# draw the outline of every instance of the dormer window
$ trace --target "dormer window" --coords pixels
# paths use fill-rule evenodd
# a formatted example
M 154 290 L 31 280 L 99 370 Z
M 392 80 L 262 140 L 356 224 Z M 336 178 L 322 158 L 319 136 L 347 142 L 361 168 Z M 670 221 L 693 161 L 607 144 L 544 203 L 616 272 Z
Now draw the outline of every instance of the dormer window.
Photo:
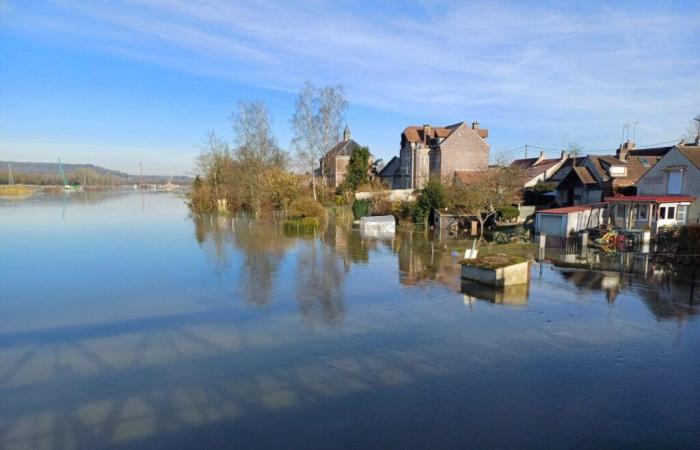
M 668 194 L 681 194 L 683 191 L 683 180 L 685 172 L 685 167 L 670 167 L 666 169 L 667 173 L 667 181 L 666 185 Z
M 615 177 L 621 177 L 626 176 L 627 168 L 624 166 L 610 166 L 609 171 L 610 176 Z

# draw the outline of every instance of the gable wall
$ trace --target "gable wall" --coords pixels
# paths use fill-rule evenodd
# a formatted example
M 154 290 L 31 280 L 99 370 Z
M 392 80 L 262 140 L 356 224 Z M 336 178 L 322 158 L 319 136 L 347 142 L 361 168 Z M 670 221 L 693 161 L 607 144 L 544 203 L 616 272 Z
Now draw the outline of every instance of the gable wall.
M 637 195 L 661 195 L 667 193 L 667 185 L 666 172 L 664 169 L 670 166 L 684 166 L 687 170 L 683 178 L 682 194 L 692 195 L 697 198 L 689 207 L 687 223 L 699 223 L 700 219 L 700 170 L 681 153 L 677 148 L 673 148 L 656 164 L 638 180 L 637 187 Z
M 445 179 L 453 176 L 454 172 L 460 170 L 480 170 L 488 167 L 489 151 L 489 144 L 481 138 L 470 128 L 465 124 L 461 124 L 449 137 L 444 140 L 440 146 L 440 150 L 439 173 L 441 178 Z

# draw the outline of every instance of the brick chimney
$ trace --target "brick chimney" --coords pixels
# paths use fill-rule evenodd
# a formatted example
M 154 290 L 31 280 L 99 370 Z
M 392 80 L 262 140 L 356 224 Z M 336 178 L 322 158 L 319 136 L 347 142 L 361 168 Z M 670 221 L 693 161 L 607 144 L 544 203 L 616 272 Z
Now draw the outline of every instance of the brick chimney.
M 473 123 L 472 121 L 472 129 L 475 130 L 479 130 L 479 123 L 478 121 L 474 121 Z
M 620 160 L 624 162 L 626 161 L 630 150 L 635 149 L 635 145 L 633 141 L 628 140 L 619 147 L 616 152 L 616 157 Z
M 424 139 L 424 143 L 429 143 L 429 140 L 431 132 L 431 125 L 427 124 L 424 124 L 423 127 Z

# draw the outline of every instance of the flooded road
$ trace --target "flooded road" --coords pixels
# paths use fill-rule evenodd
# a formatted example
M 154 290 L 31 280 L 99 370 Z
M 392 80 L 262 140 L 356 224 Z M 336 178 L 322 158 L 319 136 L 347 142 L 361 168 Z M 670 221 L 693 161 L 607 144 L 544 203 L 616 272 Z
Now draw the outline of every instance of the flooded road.
M 330 226 L 315 236 L 288 237 L 280 224 L 190 218 L 183 198 L 169 194 L 86 194 L 0 202 L 0 446 L 4 449 L 174 449 L 178 448 L 303 449 L 370 448 L 380 449 L 525 448 L 695 448 L 700 440 L 700 310 L 675 283 L 653 283 L 629 273 L 620 276 L 533 263 L 529 289 L 505 295 L 460 284 L 457 256 L 448 251 L 431 251 L 430 241 L 423 233 L 400 233 L 392 239 L 368 239 L 342 225 Z

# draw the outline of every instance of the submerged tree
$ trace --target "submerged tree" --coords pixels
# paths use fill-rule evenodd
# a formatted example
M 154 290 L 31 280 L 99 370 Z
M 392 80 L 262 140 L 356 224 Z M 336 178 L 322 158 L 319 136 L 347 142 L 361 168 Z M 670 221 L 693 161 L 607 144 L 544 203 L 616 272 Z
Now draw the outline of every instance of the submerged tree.
M 317 200 L 317 188 L 316 171 L 317 163 L 320 163 L 320 170 L 322 194 L 325 193 L 325 182 L 326 168 L 322 158 L 327 151 L 340 140 L 340 130 L 344 122 L 344 113 L 348 105 L 341 85 L 317 88 L 308 80 L 299 93 L 295 103 L 295 111 L 291 121 L 294 132 L 292 146 L 301 165 L 311 174 L 313 195 L 314 200 Z
M 480 224 L 480 240 L 483 240 L 483 232 L 485 223 L 496 214 L 499 208 L 510 205 L 514 202 L 519 189 L 516 170 L 506 164 L 501 164 L 479 171 L 472 172 L 467 180 L 455 180 L 451 189 L 448 190 L 449 194 L 448 202 L 453 209 L 462 214 L 476 217 Z
M 261 101 L 251 102 L 239 101 L 237 110 L 232 116 L 235 139 L 234 157 L 238 166 L 237 177 L 235 184 L 237 196 L 240 202 L 247 205 L 257 219 L 264 203 L 269 198 L 267 173 L 274 169 L 284 169 L 287 161 L 286 154 L 278 147 L 272 132 L 272 121 L 269 110 L 265 103 Z

